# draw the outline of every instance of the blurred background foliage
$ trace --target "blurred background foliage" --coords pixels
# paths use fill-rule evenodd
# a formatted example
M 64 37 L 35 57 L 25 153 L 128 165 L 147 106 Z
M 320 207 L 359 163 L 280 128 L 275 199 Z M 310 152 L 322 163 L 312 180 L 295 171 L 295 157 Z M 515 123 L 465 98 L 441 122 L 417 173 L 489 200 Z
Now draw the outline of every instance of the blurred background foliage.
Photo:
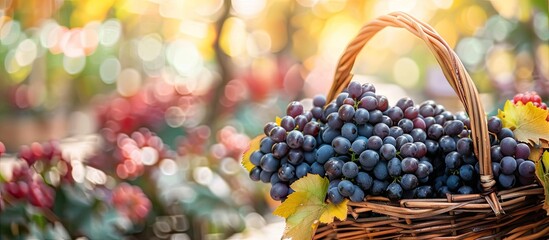
M 289 100 L 302 99 L 306 107 L 313 95 L 326 93 L 330 86 L 339 56 L 363 24 L 378 16 L 394 11 L 404 11 L 432 25 L 458 54 L 479 88 L 487 111 L 491 111 L 517 92 L 536 90 L 546 101 L 549 96 L 549 24 L 547 0 L 493 0 L 489 1 L 415 0 L 362 1 L 350 0 L 200 0 L 0 0 L 0 139 L 11 152 L 16 152 L 21 144 L 91 134 L 101 135 L 101 148 L 106 148 L 103 159 L 109 158 L 109 143 L 115 146 L 120 134 L 130 134 L 145 126 L 156 133 L 178 156 L 161 170 L 165 177 L 153 174 L 132 184 L 151 189 L 147 194 L 157 194 L 152 203 L 163 206 L 161 194 L 169 186 L 180 190 L 182 195 L 169 195 L 183 203 L 185 211 L 160 210 L 165 215 L 209 215 L 201 219 L 215 223 L 199 234 L 213 234 L 238 232 L 247 227 L 260 227 L 264 214 L 270 212 L 268 200 L 263 197 L 264 189 L 249 182 L 245 173 L 238 166 L 238 159 L 250 139 L 262 131 L 262 124 L 281 114 Z M 433 98 L 455 111 L 461 108 L 435 61 L 424 44 L 404 30 L 388 29 L 379 33 L 363 50 L 354 67 L 360 79 L 381 85 L 389 100 L 411 95 L 417 102 Z M 208 209 L 207 201 L 189 201 L 189 191 L 219 204 L 220 209 L 236 209 L 217 219 L 220 210 L 206 213 L 196 209 Z M 114 181 L 123 182 L 126 178 L 97 158 L 88 160 L 108 175 L 110 169 Z M 159 185 L 148 187 L 147 179 Z M 213 182 L 222 187 L 210 188 Z

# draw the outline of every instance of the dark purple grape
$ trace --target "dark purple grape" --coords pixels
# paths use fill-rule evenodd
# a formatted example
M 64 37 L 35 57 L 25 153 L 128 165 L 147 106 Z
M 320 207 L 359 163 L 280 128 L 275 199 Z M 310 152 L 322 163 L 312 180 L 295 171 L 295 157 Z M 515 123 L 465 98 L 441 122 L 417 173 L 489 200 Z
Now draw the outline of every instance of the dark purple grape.
M 252 153 L 250 156 L 250 161 L 253 165 L 258 166 L 259 166 L 260 160 L 261 158 L 264 154 L 260 151 L 257 150 L 253 152 Z
M 519 158 L 524 159 L 528 159 L 530 155 L 530 149 L 528 145 L 524 143 L 518 143 L 516 147 L 515 154 L 515 156 L 518 160 Z
M 269 153 L 267 153 L 261 158 L 260 163 L 261 169 L 265 170 L 263 171 L 273 172 L 277 170 L 279 166 L 279 160 L 274 157 L 273 154 Z
M 348 122 L 343 125 L 341 129 L 341 136 L 347 139 L 352 142 L 353 141 L 358 137 L 358 131 L 357 126 L 353 123 Z
M 502 158 L 500 163 L 501 165 L 501 170 L 503 174 L 507 174 L 509 175 L 513 174 L 517 167 L 517 163 L 516 159 L 510 156 L 506 156 Z
M 338 109 L 339 118 L 345 122 L 348 122 L 352 120 L 354 116 L 355 112 L 355 110 L 353 106 L 349 105 L 343 105 Z
M 400 156 L 405 157 L 415 157 L 417 154 L 418 149 L 417 146 L 413 143 L 404 143 L 400 148 Z
M 439 145 L 437 141 L 431 140 L 429 139 L 425 141 L 425 145 L 427 149 L 427 154 L 433 156 L 431 155 L 436 155 L 438 153 Z
M 273 145 L 272 150 L 272 155 L 277 158 L 280 159 L 287 155 L 290 149 L 288 145 L 284 142 L 280 142 Z
M 297 178 L 301 178 L 305 176 L 310 172 L 311 172 L 311 166 L 308 164 L 304 162 L 303 162 L 295 168 L 295 174 Z
M 338 204 L 342 202 L 344 198 L 339 192 L 337 188 L 332 188 L 328 190 L 328 198 L 330 202 L 334 204 Z
M 351 143 L 347 138 L 341 137 L 336 137 L 332 142 L 332 146 L 337 154 L 346 154 L 348 153 L 350 148 L 351 148 Z
M 395 178 L 400 176 L 402 172 L 401 165 L 401 161 L 397 158 L 393 158 L 389 160 L 387 166 L 388 172 L 390 176 Z
M 296 101 L 293 101 L 289 103 L 286 110 L 286 115 L 296 118 L 295 117 L 302 114 L 303 112 L 303 106 L 300 102 Z
M 387 96 L 380 95 L 376 95 L 376 97 L 378 101 L 377 109 L 383 112 L 387 110 L 389 106 L 389 103 L 387 98 L 385 97 Z
M 273 174 L 273 172 L 262 171 L 260 174 L 260 180 L 264 183 L 269 183 L 271 178 Z
M 437 124 L 433 124 L 428 128 L 427 135 L 430 139 L 435 140 L 437 140 L 444 135 L 444 129 L 441 125 Z
M 336 103 L 338 107 L 339 110 L 339 107 L 343 105 L 343 101 L 349 97 L 349 94 L 347 92 L 343 92 L 339 94 L 338 95 L 336 98 Z
M 502 121 L 498 117 L 494 116 L 488 120 L 488 124 L 487 122 L 489 132 L 497 134 L 499 134 L 501 130 L 503 125 L 502 126 Z
M 331 157 L 335 156 L 335 152 L 332 146 L 331 145 L 323 144 L 317 149 L 316 154 L 316 160 L 321 164 L 323 164 L 327 162 Z
M 402 119 L 398 122 L 398 126 L 402 129 L 404 133 L 408 133 L 412 131 L 414 127 L 412 120 L 408 119 L 404 118 L 406 119 Z
M 423 119 L 419 117 L 417 118 L 416 118 L 412 120 L 414 125 L 414 128 L 416 128 L 424 130 L 426 129 L 426 125 Z
M 364 170 L 372 170 L 379 161 L 379 156 L 377 152 L 372 150 L 366 150 L 360 154 L 359 157 L 359 161 Z
M 430 105 L 421 105 L 419 109 L 419 114 L 420 114 L 424 117 L 433 117 L 435 114 L 435 109 Z
M 320 128 L 321 128 L 319 123 L 312 121 L 314 122 L 310 122 L 306 123 L 303 129 L 303 134 L 308 135 L 314 136 L 314 137 L 318 136 L 319 131 L 320 133 Z
M 404 113 L 402 109 L 398 107 L 394 106 L 396 107 L 391 107 L 386 111 L 386 115 L 394 122 L 398 122 L 399 121 L 404 117 Z
M 269 181 L 271 184 L 272 185 L 276 184 L 277 183 L 281 182 L 280 178 L 278 177 L 278 173 L 276 174 L 272 173 L 274 174 L 271 174 L 271 177 Z
M 500 142 L 500 150 L 504 157 L 505 156 L 512 156 L 515 154 L 516 150 L 517 144 L 516 140 L 510 137 L 505 137 L 507 138 L 503 138 Z
M 304 137 L 302 146 L 303 150 L 309 152 L 314 150 L 316 146 L 316 140 L 313 136 L 309 135 L 305 135 Z
M 520 164 L 518 168 L 520 176 L 522 177 L 529 178 L 533 178 L 535 175 L 535 165 L 533 161 L 527 160 Z
M 419 198 L 429 198 L 433 197 L 434 191 L 433 192 L 433 187 L 428 185 L 423 185 L 425 186 L 420 186 L 417 188 L 417 192 L 416 196 Z
M 434 118 L 432 117 L 425 117 L 424 119 L 423 117 L 424 124 L 425 122 L 426 129 L 427 129 L 434 124 L 436 124 L 436 122 Z
M 418 185 L 418 178 L 413 174 L 404 174 L 401 179 L 400 184 L 404 190 L 411 190 L 417 187 Z
M 414 119 L 418 117 L 419 115 L 419 108 L 414 106 L 413 106 L 406 108 L 404 111 L 404 117 L 408 119 Z
M 474 180 L 474 168 L 473 166 L 469 164 L 464 164 L 466 165 L 462 165 L 459 169 L 459 174 L 462 180 L 463 179 L 465 181 L 470 181 Z
M 281 119 L 280 126 L 282 127 L 287 131 L 291 131 L 295 129 L 296 125 L 296 122 L 294 118 L 290 116 L 285 116 Z
M 427 153 L 427 149 L 426 145 L 422 142 L 414 142 L 414 146 L 415 144 L 417 148 L 416 155 L 415 153 L 414 157 L 419 158 L 424 157 Z
M 271 198 L 277 201 L 279 201 L 284 199 L 288 196 L 289 190 L 289 186 L 284 183 L 280 182 L 275 184 L 271 187 L 270 194 Z
M 390 136 L 396 139 L 396 138 L 400 136 L 405 133 L 404 132 L 403 129 L 397 126 L 392 126 L 391 128 L 390 126 L 389 132 L 389 136 Z
M 410 133 L 410 134 L 415 142 L 425 142 L 426 138 L 427 140 L 427 135 L 424 130 L 419 128 L 414 128 Z
M 313 174 L 316 174 L 321 176 L 322 177 L 326 176 L 325 175 L 324 165 L 323 167 L 323 165 L 317 162 L 314 162 L 311 166 L 311 170 L 309 171 Z
M 320 107 L 316 107 L 316 106 L 310 109 L 312 110 L 310 111 L 312 115 L 315 119 L 319 119 L 319 120 L 323 118 L 323 109 Z
M 446 181 L 446 185 L 450 191 L 457 191 L 462 185 L 462 183 L 460 177 L 456 175 L 449 175 Z
M 457 152 L 464 156 L 469 156 L 473 154 L 473 143 L 472 139 L 468 138 L 461 138 L 457 141 L 456 146 L 456 148 Z
M 336 179 L 342 176 L 342 168 L 344 164 L 344 162 L 338 158 L 332 157 L 324 164 L 324 169 L 329 179 Z
M 509 189 L 513 187 L 514 186 L 516 182 L 516 178 L 514 174 L 509 175 L 503 173 L 499 175 L 498 180 L 499 185 L 505 189 Z
M 378 100 L 375 97 L 371 96 L 364 96 L 359 102 L 358 107 L 361 108 L 365 109 L 369 111 L 372 111 L 376 109 L 378 104 Z
M 381 137 L 379 138 L 384 138 L 389 135 L 390 127 L 383 123 L 377 123 L 374 127 L 373 133 L 377 136 Z
M 251 180 L 256 181 L 260 181 L 260 175 L 262 171 L 261 168 L 257 167 L 255 167 L 249 172 L 249 176 Z
M 380 149 L 379 151 L 383 159 L 388 160 L 393 158 L 396 157 L 396 151 L 397 153 L 395 146 L 390 144 L 383 144 Z
M 364 199 L 365 194 L 363 190 L 358 187 L 355 187 L 354 193 L 348 198 L 353 202 L 362 202 Z
M 283 128 L 279 126 L 278 126 L 276 127 L 275 127 L 271 130 L 269 135 L 272 140 L 276 142 L 281 142 L 285 141 L 286 137 L 286 135 L 287 131 Z
M 379 180 L 386 180 L 389 176 L 387 166 L 387 162 L 385 161 L 379 161 L 374 168 L 373 171 L 375 178 Z
M 316 163 L 316 149 L 311 150 L 313 151 L 305 152 L 303 153 L 304 161 L 310 165 L 312 165 L 315 161 Z
M 330 128 L 335 129 L 340 129 L 343 125 L 344 122 L 343 121 L 339 116 L 339 114 L 338 112 L 334 112 L 334 113 L 329 114 L 327 118 L 327 124 Z
M 296 130 L 293 130 L 288 133 L 286 138 L 286 142 L 290 148 L 296 149 L 302 147 L 304 139 L 304 137 L 302 133 L 300 131 Z
M 367 149 L 367 143 L 368 139 L 364 137 L 360 136 L 351 144 L 351 146 L 350 150 L 354 153 L 358 155 L 360 155 L 363 151 Z
M 392 144 L 390 145 L 396 146 L 396 140 L 395 138 L 391 136 L 388 136 L 384 138 L 383 141 L 384 144 Z
M 374 180 L 373 181 L 373 185 L 371 186 L 370 193 L 373 195 L 380 195 L 384 193 L 389 183 L 388 181 L 381 181 L 376 179 Z
M 420 179 L 424 178 L 429 176 L 429 167 L 427 165 L 420 163 L 419 162 L 417 169 L 414 174 Z
M 445 156 L 445 163 L 447 168 L 452 169 L 458 169 L 461 165 L 461 156 L 458 152 L 454 151 L 452 151 Z
M 359 171 L 359 169 L 358 165 L 354 162 L 347 162 L 343 164 L 342 172 L 343 176 L 347 178 L 351 179 L 356 177 Z
M 263 130 L 265 135 L 269 136 L 270 135 L 270 131 L 275 127 L 277 127 L 277 124 L 273 122 L 269 122 L 267 123 L 266 123 Z
M 333 129 L 329 127 L 322 132 L 322 141 L 326 143 L 331 143 L 335 137 L 340 136 L 341 132 L 338 130 Z
M 320 108 L 324 107 L 324 106 L 326 103 L 326 97 L 323 95 L 315 95 L 313 98 L 313 105 L 316 107 L 320 107 Z
M 503 139 L 507 137 L 514 138 L 514 133 L 508 128 L 502 128 L 499 134 L 498 135 L 498 139 Z
M 439 145 L 443 152 L 447 153 L 456 150 L 456 143 L 454 139 L 452 137 L 445 135 L 446 136 L 442 136 L 439 140 Z
M 358 172 L 357 177 L 356 175 L 355 180 L 358 186 L 364 191 L 366 191 L 370 189 L 373 183 L 373 179 L 368 173 L 364 172 Z
M 458 194 L 473 194 L 474 192 L 473 188 L 469 186 L 465 185 L 463 186 L 461 186 L 457 191 Z
M 412 157 L 407 157 L 401 160 L 401 168 L 403 172 L 408 173 L 415 173 L 418 168 L 418 165 L 419 163 L 417 159 Z
M 260 144 L 260 148 L 259 148 L 261 152 L 266 153 L 270 153 L 272 148 L 272 146 L 276 143 L 269 137 L 265 137 L 261 139 Z
M 388 126 L 393 126 L 393 121 L 388 116 L 384 115 L 383 117 L 382 115 L 382 121 L 379 123 L 383 123 L 387 125 Z
M 302 163 L 304 159 L 303 152 L 299 149 L 290 149 L 290 151 L 288 153 L 288 162 L 296 166 Z
M 349 94 L 350 97 L 355 99 L 362 95 L 362 85 L 357 82 L 350 82 L 348 87 L 347 87 Z
M 361 125 L 357 126 L 358 130 L 359 136 L 363 136 L 368 138 L 372 136 L 373 132 L 373 126 L 370 124 L 363 124 L 365 125 Z
M 337 189 L 342 196 L 347 197 L 351 196 L 354 192 L 355 190 L 355 186 L 351 181 L 347 180 L 342 180 L 338 185 Z
M 365 83 L 363 84 L 362 85 L 362 92 L 370 92 L 375 93 L 376 91 L 376 90 L 375 86 L 371 83 Z
M 496 179 L 500 174 L 501 170 L 501 166 L 499 162 L 492 162 L 492 164 L 491 162 L 493 175 Z
M 497 146 L 492 146 L 490 151 L 491 153 L 491 161 L 496 162 L 500 162 L 503 157 L 503 154 L 501 152 L 501 147 L 496 145 Z
M 449 120 L 451 121 L 447 121 L 444 125 L 444 132 L 448 135 L 452 136 L 456 136 L 462 132 L 464 128 L 464 123 L 458 120 Z
M 376 151 L 380 149 L 383 144 L 383 140 L 378 136 L 375 136 L 375 135 L 369 138 L 367 142 L 368 148 L 372 150 L 376 150 Z
M 403 194 L 403 189 L 400 184 L 396 182 L 392 182 L 392 183 L 388 185 L 386 190 L 387 196 L 389 199 L 394 201 L 397 200 L 401 199 Z
M 298 131 L 303 131 L 304 127 L 310 120 L 306 115 L 300 115 L 295 118 L 295 125 L 296 123 L 295 129 L 300 130 Z
M 366 124 L 369 120 L 369 113 L 366 109 L 360 108 L 359 108 L 355 111 L 354 116 L 354 117 L 356 124 Z
M 382 122 L 383 118 L 383 113 L 379 110 L 374 110 L 369 112 L 370 116 L 369 123 L 372 123 L 370 124 L 374 125 L 378 123 Z

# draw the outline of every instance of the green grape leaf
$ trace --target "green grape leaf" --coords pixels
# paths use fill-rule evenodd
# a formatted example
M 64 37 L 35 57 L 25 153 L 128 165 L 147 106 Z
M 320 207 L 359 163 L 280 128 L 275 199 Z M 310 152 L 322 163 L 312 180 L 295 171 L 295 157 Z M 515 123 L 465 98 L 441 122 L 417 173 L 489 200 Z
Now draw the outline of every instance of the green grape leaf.
M 265 135 L 263 134 L 261 134 L 250 141 L 248 150 L 246 150 L 243 154 L 241 161 L 242 166 L 249 172 L 254 168 L 254 165 L 251 163 L 250 158 L 251 154 L 255 151 L 259 149 L 261 140 Z
M 283 238 L 301 239 L 311 239 L 319 223 L 329 223 L 333 222 L 335 218 L 343 220 L 347 217 L 347 199 L 338 204 L 329 203 L 325 202 L 325 198 L 328 188 L 329 183 L 328 179 L 314 174 L 308 174 L 308 175 L 294 182 L 291 187 L 294 191 L 280 206 L 276 208 L 273 214 L 286 218 L 286 227 L 284 233 Z
M 504 104 L 504 109 L 498 111 L 498 116 L 502 121 L 504 127 L 512 130 L 517 140 L 527 143 L 534 146 L 539 146 L 542 148 L 549 148 L 549 122 L 545 120 L 549 112 L 546 110 L 536 107 L 530 102 L 526 104 L 518 103 L 520 104 L 514 104 L 509 100 Z
M 547 215 L 549 215 L 549 150 L 546 150 L 543 154 L 541 158 L 536 161 L 536 166 L 535 164 L 536 170 L 536 175 L 543 188 L 544 188 L 545 200 L 543 207 L 547 212 Z

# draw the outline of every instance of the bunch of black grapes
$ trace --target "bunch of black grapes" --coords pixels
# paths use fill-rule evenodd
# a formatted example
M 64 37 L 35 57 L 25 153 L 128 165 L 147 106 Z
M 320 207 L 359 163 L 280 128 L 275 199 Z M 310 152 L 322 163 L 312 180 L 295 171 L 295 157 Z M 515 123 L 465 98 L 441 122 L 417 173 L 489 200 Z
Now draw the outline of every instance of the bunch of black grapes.
M 374 85 L 351 82 L 345 90 L 337 96 L 336 100 L 326 104 L 326 97 L 318 95 L 313 98 L 313 108 L 306 112 L 300 102 L 290 102 L 279 124 L 268 122 L 264 128 L 265 137 L 260 141 L 260 149 L 251 153 L 250 160 L 255 166 L 250 173 L 250 179 L 272 184 L 270 195 L 275 200 L 283 200 L 292 193 L 291 184 L 309 173 L 327 177 L 330 182 L 327 197 L 332 203 L 340 203 L 345 197 L 355 202 L 363 201 L 366 194 L 384 196 L 390 199 L 445 197 L 447 193 L 458 194 L 467 194 L 480 192 L 478 160 L 473 153 L 473 143 L 470 137 L 470 121 L 465 113 L 452 114 L 441 105 L 429 100 L 417 105 L 409 98 L 401 98 L 394 106 L 390 106 L 387 97 L 376 93 Z M 487 121 L 490 133 L 491 157 L 494 175 L 499 187 L 507 189 L 519 184 L 531 184 L 534 180 L 534 163 L 528 159 L 530 152 L 526 144 L 517 142 L 511 130 L 503 127 L 500 119 L 493 117 Z

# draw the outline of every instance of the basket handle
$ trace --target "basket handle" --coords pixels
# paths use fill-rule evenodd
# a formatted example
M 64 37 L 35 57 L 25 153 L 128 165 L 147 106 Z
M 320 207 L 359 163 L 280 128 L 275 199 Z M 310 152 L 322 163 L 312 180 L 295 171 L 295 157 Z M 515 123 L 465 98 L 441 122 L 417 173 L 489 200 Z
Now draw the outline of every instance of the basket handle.
M 388 26 L 400 28 L 404 28 L 423 40 L 435 56 L 447 80 L 458 96 L 470 118 L 471 129 L 474 151 L 479 160 L 480 174 L 480 179 L 486 199 L 496 214 L 497 215 L 503 212 L 501 206 L 497 200 L 494 189 L 495 183 L 491 167 L 489 137 L 487 127 L 486 115 L 480 100 L 478 92 L 472 80 L 457 55 L 445 41 L 432 27 L 405 13 L 401 12 L 394 12 L 387 15 L 381 16 L 362 27 L 359 33 L 346 48 L 338 63 L 333 83 L 327 97 L 329 103 L 348 85 L 352 78 L 351 71 L 357 56 L 367 42 L 379 31 Z

